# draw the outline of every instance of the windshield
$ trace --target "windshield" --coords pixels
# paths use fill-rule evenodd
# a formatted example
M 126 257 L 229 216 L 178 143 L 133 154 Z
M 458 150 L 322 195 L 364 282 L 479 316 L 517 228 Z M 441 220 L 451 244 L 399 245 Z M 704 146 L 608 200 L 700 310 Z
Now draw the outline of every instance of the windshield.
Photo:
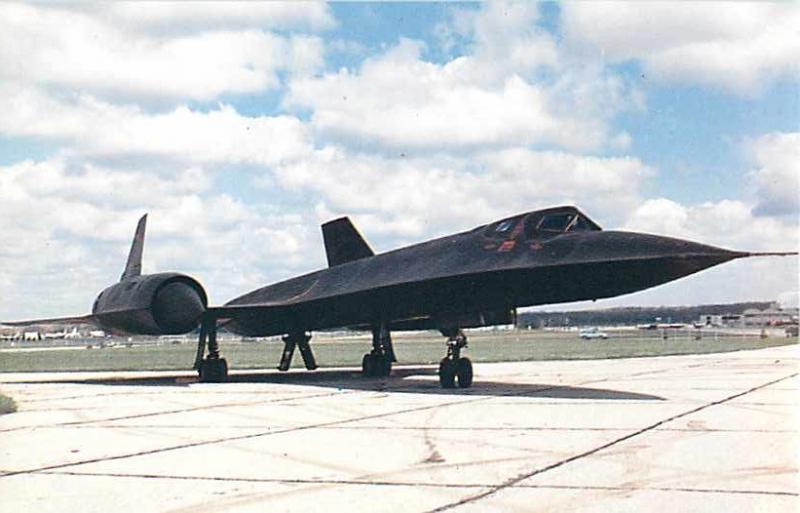
M 519 231 L 521 229 L 520 222 L 523 216 L 517 216 L 509 219 L 502 220 L 490 226 L 487 235 L 491 237 L 506 239 L 515 236 Z

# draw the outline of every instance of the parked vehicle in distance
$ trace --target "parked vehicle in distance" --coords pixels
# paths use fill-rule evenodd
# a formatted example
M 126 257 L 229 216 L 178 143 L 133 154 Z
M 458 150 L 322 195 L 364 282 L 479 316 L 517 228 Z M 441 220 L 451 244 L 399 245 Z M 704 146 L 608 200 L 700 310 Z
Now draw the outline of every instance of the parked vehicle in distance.
M 592 327 L 588 328 L 582 329 L 579 333 L 580 338 L 585 340 L 596 339 L 602 339 L 604 340 L 608 338 L 608 334 L 600 330 L 596 327 Z

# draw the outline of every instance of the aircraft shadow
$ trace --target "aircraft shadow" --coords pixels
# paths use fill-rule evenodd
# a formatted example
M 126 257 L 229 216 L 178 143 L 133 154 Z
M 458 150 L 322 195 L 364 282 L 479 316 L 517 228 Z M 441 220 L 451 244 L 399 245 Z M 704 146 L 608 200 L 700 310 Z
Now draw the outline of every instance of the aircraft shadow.
M 235 371 L 228 376 L 227 383 L 269 383 L 302 385 L 349 390 L 375 391 L 389 393 L 406 393 L 443 395 L 512 396 L 596 400 L 663 401 L 664 397 L 648 394 L 599 388 L 535 383 L 511 383 L 476 379 L 472 387 L 468 389 L 442 389 L 436 377 L 437 369 L 430 366 L 405 366 L 393 370 L 391 378 L 365 378 L 355 369 L 320 369 L 310 372 L 279 373 L 275 371 L 254 370 Z M 184 387 L 198 382 L 196 378 L 185 373 L 153 377 L 90 378 L 86 379 L 48 381 L 34 381 L 40 383 L 54 382 L 114 386 L 171 386 Z

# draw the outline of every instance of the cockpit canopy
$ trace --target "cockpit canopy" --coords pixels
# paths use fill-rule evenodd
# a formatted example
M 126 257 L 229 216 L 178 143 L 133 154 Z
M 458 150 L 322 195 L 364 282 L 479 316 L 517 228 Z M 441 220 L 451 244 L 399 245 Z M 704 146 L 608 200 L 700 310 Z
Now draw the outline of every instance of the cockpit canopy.
M 490 224 L 484 232 L 485 236 L 495 239 L 515 239 L 521 235 L 527 240 L 545 239 L 565 233 L 584 231 L 602 231 L 601 227 L 576 208 L 571 206 L 565 206 L 525 213 Z

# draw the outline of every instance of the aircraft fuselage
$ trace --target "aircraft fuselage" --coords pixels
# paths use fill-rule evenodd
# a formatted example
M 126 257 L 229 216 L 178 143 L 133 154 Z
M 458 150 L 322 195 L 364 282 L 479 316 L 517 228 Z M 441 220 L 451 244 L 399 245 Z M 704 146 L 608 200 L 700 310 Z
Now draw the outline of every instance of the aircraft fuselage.
M 473 230 L 346 263 L 261 288 L 230 301 L 226 306 L 259 304 L 273 306 L 274 315 L 240 316 L 226 327 L 232 331 L 248 335 L 265 335 L 348 326 L 372 326 L 382 317 L 387 318 L 395 329 L 426 329 L 502 323 L 504 313 L 518 307 L 611 297 L 652 287 L 744 255 L 739 253 L 683 240 L 638 233 L 590 229 L 560 233 L 527 233 L 521 229 L 498 232 L 499 222 Z M 536 222 L 529 218 L 542 212 L 519 216 L 519 223 Z

